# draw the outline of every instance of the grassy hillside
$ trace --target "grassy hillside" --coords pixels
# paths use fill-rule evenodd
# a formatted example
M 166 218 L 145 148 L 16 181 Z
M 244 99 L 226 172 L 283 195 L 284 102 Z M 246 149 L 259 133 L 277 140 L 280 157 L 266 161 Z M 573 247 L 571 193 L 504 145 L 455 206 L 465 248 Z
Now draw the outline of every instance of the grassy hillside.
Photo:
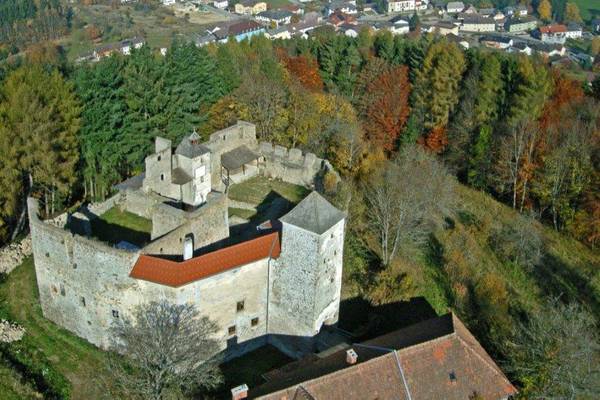
M 526 315 L 531 315 L 551 297 L 557 297 L 566 302 L 576 300 L 587 306 L 600 320 L 600 252 L 591 250 L 580 243 L 530 219 L 524 220 L 518 213 L 483 193 L 459 186 L 460 205 L 456 217 L 449 219 L 446 227 L 438 230 L 433 234 L 428 246 L 422 251 L 420 268 L 415 274 L 415 296 L 424 296 L 437 313 L 442 313 L 450 307 L 458 313 L 490 351 L 501 357 L 501 344 L 499 339 L 513 333 L 517 324 Z M 531 227 L 532 234 L 523 238 L 524 243 L 534 242 L 533 236 L 538 235 L 541 243 L 540 256 L 535 265 L 527 266 L 522 262 L 515 262 L 513 257 L 525 252 L 516 247 L 513 251 L 499 251 L 506 231 L 517 229 L 524 224 Z

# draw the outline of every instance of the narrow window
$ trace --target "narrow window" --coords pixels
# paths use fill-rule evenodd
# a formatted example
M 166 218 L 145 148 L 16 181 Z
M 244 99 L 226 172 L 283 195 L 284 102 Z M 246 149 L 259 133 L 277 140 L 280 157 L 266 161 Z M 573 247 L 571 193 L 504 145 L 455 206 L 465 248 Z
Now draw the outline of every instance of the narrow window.
M 77 269 L 77 263 L 73 263 L 73 269 Z
M 47 251 L 47 253 L 45 253 L 45 255 L 48 259 L 50 256 L 50 255 Z
M 259 318 L 258 317 L 251 319 L 251 326 L 255 327 L 256 326 L 257 326 L 259 322 Z
M 84 307 L 86 306 L 86 302 L 85 297 L 82 296 L 80 299 L 82 306 Z
M 228 327 L 228 334 L 230 335 L 234 335 L 236 332 L 236 327 L 235 325 Z
M 163 181 L 164 181 L 164 174 L 161 174 L 160 176 L 160 180 Z
M 237 312 L 240 312 L 244 310 L 244 306 L 245 306 L 243 299 L 242 301 L 238 301 L 237 304 L 236 308 Z
M 62 296 L 65 296 L 65 289 L 63 284 L 60 284 L 60 291 Z
M 112 316 L 115 318 L 119 318 L 119 313 L 118 311 L 113 309 L 112 312 Z
M 161 155 L 158 155 L 158 156 L 157 160 L 160 161 L 161 161 Z

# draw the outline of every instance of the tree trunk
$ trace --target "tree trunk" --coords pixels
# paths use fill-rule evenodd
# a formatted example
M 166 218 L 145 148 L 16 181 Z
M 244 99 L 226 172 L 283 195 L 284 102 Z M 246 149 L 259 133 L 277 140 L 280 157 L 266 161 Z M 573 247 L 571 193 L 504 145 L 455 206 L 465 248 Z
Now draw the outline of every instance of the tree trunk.
M 12 233 L 10 241 L 14 241 L 18 235 L 23 229 L 25 223 L 27 219 L 27 199 L 30 195 L 33 184 L 33 179 L 31 174 L 28 174 L 27 186 L 23 200 L 23 203 L 21 212 L 15 228 Z

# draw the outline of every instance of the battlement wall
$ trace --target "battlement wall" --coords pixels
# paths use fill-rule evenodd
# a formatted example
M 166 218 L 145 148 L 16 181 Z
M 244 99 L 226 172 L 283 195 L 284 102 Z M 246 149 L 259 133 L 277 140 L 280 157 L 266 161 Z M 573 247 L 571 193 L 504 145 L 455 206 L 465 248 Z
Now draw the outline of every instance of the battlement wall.
M 263 162 L 259 164 L 261 174 L 267 177 L 279 179 L 291 183 L 311 187 L 315 186 L 315 181 L 319 174 L 330 171 L 335 172 L 330 163 L 326 160 L 319 158 L 314 153 L 303 153 L 302 150 L 295 148 L 289 149 L 279 145 L 274 145 L 269 142 L 261 142 L 258 149 L 264 158 Z

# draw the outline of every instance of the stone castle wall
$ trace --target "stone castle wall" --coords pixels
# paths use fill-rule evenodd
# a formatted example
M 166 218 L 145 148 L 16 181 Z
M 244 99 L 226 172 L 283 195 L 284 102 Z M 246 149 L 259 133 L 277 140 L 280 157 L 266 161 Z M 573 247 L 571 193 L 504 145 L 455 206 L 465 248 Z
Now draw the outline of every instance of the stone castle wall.
M 235 356 L 266 342 L 267 281 L 269 260 L 265 259 L 176 288 L 130 278 L 129 274 L 140 253 L 113 248 L 99 241 L 80 236 L 42 221 L 37 216 L 37 202 L 30 198 L 29 209 L 36 272 L 43 315 L 47 318 L 102 348 L 109 348 L 111 344 L 110 328 L 118 318 L 130 318 L 136 305 L 162 299 L 179 304 L 195 302 L 202 313 L 218 324 L 216 336 L 222 349 L 229 349 L 228 356 Z M 244 301 L 244 310 L 237 311 L 237 301 Z M 229 326 L 236 326 L 235 334 L 229 334 Z M 256 325 L 252 325 L 253 318 L 258 318 Z

